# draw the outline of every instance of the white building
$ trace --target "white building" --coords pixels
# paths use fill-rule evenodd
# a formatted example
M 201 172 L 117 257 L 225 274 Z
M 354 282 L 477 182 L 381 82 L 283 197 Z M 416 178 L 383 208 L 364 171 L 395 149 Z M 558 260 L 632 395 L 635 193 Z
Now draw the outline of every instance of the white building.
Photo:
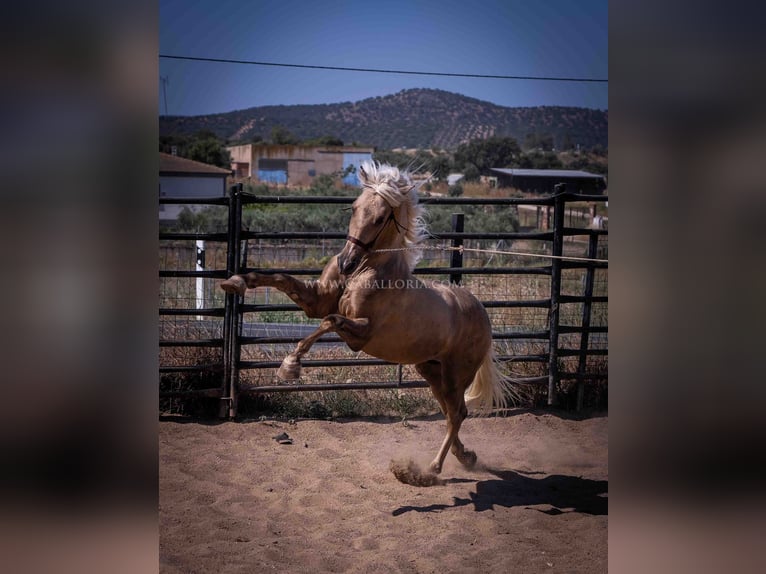
M 159 171 L 159 198 L 171 198 L 194 199 L 221 197 L 226 197 L 226 179 L 233 174 L 231 170 L 160 152 Z M 186 206 L 159 204 L 159 218 L 161 222 L 175 220 L 180 212 Z M 201 207 L 189 205 L 190 209 L 197 209 Z
M 447 178 L 447 182 L 449 186 L 452 186 L 456 184 L 464 178 L 464 174 L 458 173 L 451 173 L 453 174 L 448 174 Z

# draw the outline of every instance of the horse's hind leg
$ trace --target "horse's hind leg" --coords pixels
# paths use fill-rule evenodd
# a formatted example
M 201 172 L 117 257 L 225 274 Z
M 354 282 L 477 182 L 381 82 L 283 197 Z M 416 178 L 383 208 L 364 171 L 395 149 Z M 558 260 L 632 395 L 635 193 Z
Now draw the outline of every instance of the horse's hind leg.
M 476 452 L 466 449 L 458 437 L 456 435 L 451 448 L 453 454 L 463 466 L 469 469 L 473 468 L 476 464 L 477 460 Z
M 466 449 L 460 440 L 458 434 L 463 421 L 467 416 L 467 411 L 461 386 L 452 384 L 449 379 L 449 373 L 443 372 L 441 363 L 434 361 L 416 365 L 416 370 L 426 379 L 434 396 L 438 401 L 447 423 L 447 434 L 437 454 L 430 467 L 437 474 L 441 472 L 444 460 L 448 451 L 453 453 L 463 466 L 471 468 L 476 464 L 476 456 L 474 452 Z

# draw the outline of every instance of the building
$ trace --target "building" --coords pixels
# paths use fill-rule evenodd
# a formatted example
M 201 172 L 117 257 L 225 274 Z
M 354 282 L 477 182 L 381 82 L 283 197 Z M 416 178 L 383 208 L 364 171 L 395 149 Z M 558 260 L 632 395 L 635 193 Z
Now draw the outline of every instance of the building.
M 226 196 L 226 178 L 232 175 L 232 171 L 227 169 L 160 152 L 159 165 L 159 198 L 172 198 L 193 199 L 221 197 Z M 159 211 L 160 221 L 171 221 L 177 219 L 178 215 L 184 206 L 160 204 Z M 198 207 L 188 206 L 193 209 Z
M 565 183 L 567 192 L 591 195 L 602 195 L 606 189 L 606 180 L 604 176 L 583 171 L 575 170 L 547 169 L 508 169 L 492 168 L 492 172 L 497 175 L 498 187 L 511 187 L 529 193 L 534 193 L 547 195 L 555 193 L 554 186 L 559 183 Z
M 447 175 L 447 182 L 448 186 L 452 186 L 457 184 L 459 182 L 464 179 L 464 174 L 460 173 L 452 173 Z
M 337 146 L 318 146 L 244 144 L 227 147 L 232 156 L 232 168 L 237 178 L 251 178 L 255 181 L 291 186 L 309 187 L 316 176 L 326 174 L 344 174 L 343 184 L 359 186 L 357 171 L 362 162 L 371 160 L 374 148 Z

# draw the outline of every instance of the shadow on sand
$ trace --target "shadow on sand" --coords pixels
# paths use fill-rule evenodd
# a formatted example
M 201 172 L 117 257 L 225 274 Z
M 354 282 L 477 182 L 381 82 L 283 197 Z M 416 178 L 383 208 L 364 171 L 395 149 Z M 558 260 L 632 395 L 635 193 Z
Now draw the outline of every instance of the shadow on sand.
M 549 475 L 542 478 L 535 478 L 510 470 L 499 470 L 487 469 L 496 479 L 483 480 L 476 482 L 476 492 L 470 492 L 468 498 L 454 498 L 453 504 L 435 504 L 424 506 L 403 506 L 391 512 L 395 517 L 412 511 L 419 512 L 438 512 L 452 508 L 473 505 L 475 511 L 479 512 L 492 509 L 496 506 L 507 507 L 549 505 L 550 509 L 533 509 L 551 515 L 557 515 L 572 512 L 595 515 L 608 515 L 608 481 L 593 480 L 563 475 Z M 445 483 L 468 482 L 460 478 L 444 480 Z

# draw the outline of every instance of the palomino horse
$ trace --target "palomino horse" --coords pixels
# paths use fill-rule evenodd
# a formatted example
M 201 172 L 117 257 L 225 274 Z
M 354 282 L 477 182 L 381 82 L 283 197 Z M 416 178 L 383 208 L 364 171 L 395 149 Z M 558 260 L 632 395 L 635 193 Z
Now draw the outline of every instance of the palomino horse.
M 280 378 L 291 381 L 299 378 L 302 358 L 323 334 L 335 331 L 350 348 L 393 363 L 412 364 L 428 383 L 446 418 L 447 434 L 430 467 L 432 473 L 439 474 L 449 449 L 463 465 L 471 469 L 476 462 L 476 453 L 465 448 L 457 435 L 467 414 L 467 404 L 483 412 L 494 407 L 504 408 L 513 391 L 510 380 L 498 372 L 492 348 L 490 320 L 482 304 L 465 288 L 435 283 L 429 287 L 412 274 L 420 255 L 416 247 L 426 234 L 416 188 L 407 173 L 391 166 L 365 162 L 359 170 L 363 191 L 353 204 L 347 239 L 344 249 L 329 262 L 317 282 L 305 282 L 284 274 L 264 274 L 252 272 L 244 276 L 234 275 L 220 285 L 227 292 L 242 295 L 250 288 L 269 286 L 284 292 L 310 317 L 323 319 L 317 330 L 300 342 L 295 350 L 286 357 L 277 373 Z M 409 481 L 394 469 L 399 480 Z

